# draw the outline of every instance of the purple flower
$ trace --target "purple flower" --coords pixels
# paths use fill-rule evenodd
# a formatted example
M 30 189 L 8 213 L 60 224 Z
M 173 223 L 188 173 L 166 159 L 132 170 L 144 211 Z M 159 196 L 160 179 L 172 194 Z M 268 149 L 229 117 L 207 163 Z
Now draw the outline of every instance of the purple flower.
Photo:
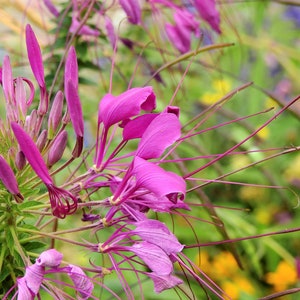
M 57 273 L 61 272 L 63 273 L 67 273 L 73 281 L 75 286 L 74 289 L 80 293 L 83 298 L 81 299 L 88 299 L 91 295 L 94 287 L 90 279 L 88 278 L 80 267 L 72 265 L 68 265 L 67 267 L 63 268 L 59 268 L 60 264 L 61 264 L 63 255 L 55 249 L 50 249 L 41 253 L 41 254 L 33 265 L 26 267 L 25 275 L 22 277 L 17 279 L 18 295 L 18 300 L 34 300 L 37 295 L 40 298 L 38 295 L 43 282 L 44 278 L 47 273 Z M 45 269 L 49 267 L 49 270 Z
M 14 196 L 15 200 L 19 203 L 23 201 L 23 199 L 24 199 L 19 190 L 18 184 L 13 171 L 1 154 L 0 157 L 0 179 L 8 191 Z
M 49 192 L 50 202 L 52 209 L 53 215 L 59 218 L 65 218 L 65 215 L 72 214 L 76 211 L 77 207 L 77 198 L 71 193 L 63 189 L 59 188 L 55 186 L 44 161 L 38 149 L 33 141 L 30 137 L 24 130 L 21 126 L 14 122 L 12 122 L 11 125 L 12 129 L 17 140 L 21 150 L 24 154 L 27 160 L 35 172 L 43 182 L 46 186 Z
M 26 43 L 29 62 L 34 75 L 39 85 L 41 94 L 40 98 L 40 102 L 38 110 L 39 114 L 43 115 L 47 112 L 48 108 L 48 98 L 45 81 L 44 74 L 44 70 L 42 56 L 40 48 L 38 42 L 34 33 L 30 25 L 28 24 L 27 23 L 26 30 Z
M 128 19 L 129 22 L 133 24 L 140 24 L 141 20 L 141 9 L 138 0 L 119 0 L 119 2 L 123 9 L 127 15 Z
M 216 8 L 216 4 L 215 0 L 194 0 L 194 4 L 200 15 L 205 21 L 209 23 L 213 30 L 220 34 L 221 33 L 220 26 L 220 16 L 218 11 Z
M 44 251 L 39 257 L 36 261 L 36 263 L 30 266 L 26 267 L 26 271 L 24 277 L 18 278 L 17 282 L 18 288 L 18 300 L 33 300 L 38 293 L 40 289 L 45 273 L 45 267 L 49 267 L 51 268 L 59 266 L 61 262 L 62 258 L 62 254 L 54 249 L 49 249 L 51 250 Z

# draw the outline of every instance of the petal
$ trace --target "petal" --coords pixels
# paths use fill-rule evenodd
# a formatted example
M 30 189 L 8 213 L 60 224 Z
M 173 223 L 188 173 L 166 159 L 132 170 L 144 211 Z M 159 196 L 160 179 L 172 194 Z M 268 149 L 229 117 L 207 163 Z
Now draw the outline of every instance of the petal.
M 6 103 L 15 103 L 14 95 L 14 91 L 13 80 L 12 70 L 9 57 L 7 56 L 5 56 L 3 60 L 2 73 L 2 82 L 3 90 L 5 98 Z
M 107 128 L 114 124 L 139 114 L 141 110 L 150 111 L 154 109 L 156 104 L 155 99 L 155 95 L 151 86 L 141 88 L 133 88 L 123 93 L 116 97 L 110 94 L 105 95 L 99 104 L 98 123 L 103 122 L 104 126 Z
M 45 89 L 44 69 L 43 64 L 42 56 L 39 44 L 33 31 L 30 25 L 28 23 L 26 26 L 26 43 L 29 62 L 34 75 L 41 89 Z
M 18 295 L 17 300 L 34 300 L 35 296 L 29 289 L 26 283 L 26 279 L 23 277 L 17 279 L 18 293 Z
M 58 267 L 61 263 L 63 256 L 62 254 L 55 249 L 50 249 L 41 253 L 41 254 L 36 260 L 36 264 L 40 266 L 47 267 Z
M 172 25 L 167 23 L 165 26 L 165 29 L 168 37 L 170 41 L 174 46 L 177 49 L 182 53 L 185 53 L 191 50 L 191 35 L 189 31 L 179 27 L 178 25 Z
M 213 30 L 214 30 L 218 33 L 221 33 L 220 26 L 220 17 L 219 13 L 216 8 L 216 1 L 214 0 L 194 0 L 195 6 L 199 13 L 202 18 L 209 23 Z
M 65 92 L 67 89 L 67 85 L 69 81 L 70 80 L 71 80 L 76 90 L 78 89 L 78 65 L 76 52 L 74 46 L 71 46 L 69 51 L 68 54 L 65 65 L 64 77 L 64 81 L 65 87 L 64 85 Z
M 157 158 L 161 156 L 167 147 L 171 145 L 180 137 L 181 133 L 181 126 L 179 121 L 177 117 L 172 113 L 162 113 L 154 119 L 145 131 L 138 146 L 136 153 L 136 155 L 142 158 L 146 159 Z
M 66 98 L 68 109 L 75 133 L 77 137 L 83 137 L 84 133 L 84 126 L 82 109 L 78 92 L 76 88 L 71 80 L 69 80 L 67 84 L 66 94 Z
M 68 275 L 69 275 L 74 283 L 75 287 L 79 292 L 83 298 L 84 299 L 88 299 L 91 295 L 94 288 L 94 286 L 91 280 L 83 271 L 80 267 L 73 265 L 69 265 Z
M 155 273 L 147 273 L 148 276 L 153 280 L 154 286 L 154 290 L 156 293 L 160 293 L 165 290 L 168 289 L 174 288 L 174 287 L 183 283 L 183 281 L 177 277 L 172 275 L 158 275 Z
M 182 244 L 180 244 L 176 236 L 170 232 L 166 225 L 159 221 L 155 220 L 146 219 L 146 220 L 135 222 L 134 225 L 136 225 L 136 229 L 132 230 L 130 234 L 136 234 L 141 237 L 145 241 L 147 241 L 158 246 L 164 250 L 168 255 L 175 253 L 181 252 L 184 247 Z
M 135 119 L 127 121 L 124 127 L 123 132 L 123 139 L 126 140 L 141 138 L 145 131 L 149 125 L 153 120 L 155 118 L 159 115 L 157 114 L 144 114 L 144 115 L 136 117 Z
M 127 15 L 128 19 L 129 22 L 133 24 L 139 24 L 141 21 L 141 9 L 137 0 L 119 0 L 119 2 L 123 9 Z
M 39 294 L 38 293 L 44 277 L 44 267 L 40 266 L 36 264 L 34 264 L 26 268 L 26 271 L 24 276 L 26 283 L 27 286 L 31 292 L 35 295 Z
M 52 180 L 49 173 L 46 165 L 37 147 L 33 141 L 30 137 L 24 130 L 22 127 L 15 122 L 11 122 L 11 127 L 13 131 L 21 150 L 24 154 L 27 160 L 35 172 L 45 184 L 52 184 Z
M 93 29 L 87 25 L 85 25 L 81 26 L 81 24 L 77 19 L 76 17 L 72 17 L 72 22 L 69 30 L 72 34 L 73 33 L 77 32 L 77 34 L 81 35 L 94 36 L 99 36 L 100 32 L 98 30 L 94 29 Z M 79 27 L 80 25 L 81 27 L 78 32 L 77 31 Z
M 139 157 L 135 157 L 134 161 L 133 172 L 136 176 L 137 186 L 144 188 L 153 193 L 158 197 L 162 197 L 167 196 L 171 202 L 176 203 L 179 195 L 182 201 L 185 196 L 186 190 L 186 186 L 185 182 L 182 177 L 172 172 L 166 171 L 160 167 Z
M 143 242 L 134 244 L 131 248 L 130 246 L 130 251 L 134 252 L 141 260 L 143 260 L 152 271 L 159 275 L 169 275 L 173 270 L 173 265 L 170 259 L 166 253 L 159 247 L 153 244 L 146 241 Z

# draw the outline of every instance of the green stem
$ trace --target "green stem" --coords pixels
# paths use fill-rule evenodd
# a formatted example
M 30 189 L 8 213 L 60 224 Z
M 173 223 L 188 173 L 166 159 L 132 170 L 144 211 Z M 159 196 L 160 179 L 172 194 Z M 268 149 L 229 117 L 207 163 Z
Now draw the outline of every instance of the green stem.
M 14 247 L 15 247 L 18 253 L 21 257 L 25 265 L 27 264 L 28 260 L 24 252 L 19 240 L 16 231 L 16 229 L 13 225 L 9 226 L 9 230 L 10 230 L 12 236 L 15 243 Z

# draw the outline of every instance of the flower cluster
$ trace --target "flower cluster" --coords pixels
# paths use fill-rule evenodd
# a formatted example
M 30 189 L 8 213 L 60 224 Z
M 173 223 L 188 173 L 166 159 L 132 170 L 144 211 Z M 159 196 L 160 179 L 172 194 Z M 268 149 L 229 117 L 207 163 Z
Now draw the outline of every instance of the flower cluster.
M 148 268 L 153 272 L 146 272 L 143 268 L 138 271 L 153 280 L 156 292 L 161 292 L 184 282 L 175 276 L 173 264 L 177 262 L 184 266 L 184 262 L 178 256 L 184 247 L 170 231 L 165 224 L 157 220 L 149 219 L 149 212 L 171 213 L 177 209 L 190 210 L 184 202 L 186 191 L 186 181 L 179 175 L 160 166 L 161 158 L 165 151 L 181 137 L 181 130 L 178 107 L 169 106 L 161 113 L 153 112 L 156 107 L 156 96 L 151 86 L 132 88 L 117 96 L 106 94 L 99 103 L 98 114 L 97 133 L 92 163 L 83 174 L 74 173 L 72 178 L 64 182 L 62 187 L 56 186 L 50 172 L 53 165 L 60 161 L 66 147 L 68 138 L 67 124 L 71 123 L 76 139 L 71 158 L 61 169 L 69 165 L 83 153 L 84 129 L 83 114 L 78 92 L 78 67 L 75 49 L 71 46 L 66 59 L 64 73 L 64 92 L 58 91 L 54 97 L 50 111 L 48 91 L 45 85 L 44 72 L 40 49 L 36 38 L 29 24 L 26 28 L 27 50 L 30 64 L 39 87 L 40 95 L 38 110 L 31 109 L 35 91 L 34 84 L 27 78 L 13 78 L 8 56 L 5 58 L 2 70 L 2 83 L 8 114 L 4 128 L 11 141 L 10 156 L 6 157 L 0 156 L 1 170 L 1 179 L 8 191 L 18 203 L 29 201 L 20 193 L 16 177 L 30 167 L 48 190 L 48 199 L 45 203 L 46 211 L 51 206 L 53 216 L 62 220 L 78 210 L 79 199 L 94 195 L 99 198 L 98 191 L 105 188 L 110 190 L 111 195 L 103 199 L 97 199 L 92 204 L 103 212 L 101 217 L 96 209 L 90 210 L 91 202 L 80 200 L 83 222 L 92 221 L 96 231 L 109 227 L 114 229 L 114 233 L 105 241 L 95 245 L 88 243 L 84 247 L 109 256 L 112 266 L 108 272 L 117 271 L 122 280 L 122 264 L 128 261 Z M 82 272 L 78 267 L 70 266 L 58 270 L 62 255 L 53 249 L 42 253 L 34 265 L 28 264 L 26 251 L 22 256 L 26 269 L 25 275 L 17 279 L 18 299 L 33 299 L 38 293 L 47 272 L 55 273 L 65 271 L 72 278 L 78 291 L 86 298 L 92 293 L 91 284 L 79 283 Z M 30 87 L 29 100 L 25 101 L 25 83 Z M 122 138 L 116 146 L 113 141 L 117 131 Z M 133 297 L 130 293 L 125 281 L 121 280 L 129 299 Z M 63 117 L 64 100 L 66 100 L 66 111 Z M 126 257 L 125 252 L 132 252 L 133 256 Z M 48 123 L 48 129 L 43 129 L 43 123 Z M 15 162 L 12 169 L 7 161 Z M 115 255 L 122 257 L 121 261 L 116 260 Z M 48 122 L 44 121 L 49 111 Z M 126 145 L 132 150 L 126 152 Z M 131 148 L 137 142 L 136 148 Z M 133 272 L 138 272 L 136 266 Z M 68 190 L 63 187 L 69 186 Z
M 142 10 L 150 9 L 154 19 L 159 15 L 164 25 L 166 36 L 173 45 L 179 52 L 184 53 L 191 50 L 192 33 L 198 40 L 201 36 L 202 32 L 200 24 L 200 20 L 208 23 L 212 30 L 219 34 L 221 33 L 220 24 L 220 15 L 215 0 L 190 0 L 180 5 L 175 4 L 174 1 L 164 0 L 150 0 L 142 4 L 137 0 L 119 0 L 117 9 L 123 10 L 130 25 L 146 26 L 143 21 L 143 15 Z M 71 5 L 72 19 L 69 31 L 74 34 L 86 36 L 91 36 L 98 37 L 103 30 L 108 37 L 114 49 L 117 38 L 113 20 L 109 12 L 111 6 L 106 7 L 105 3 L 98 7 L 92 5 L 91 1 L 84 1 L 79 5 L 76 1 L 72 1 Z M 99 17 L 104 19 L 104 29 L 96 23 L 93 27 L 83 23 L 82 13 L 91 8 Z M 57 18 L 61 15 L 51 1 L 45 1 L 50 12 Z M 168 16 L 168 12 L 172 14 L 171 18 Z M 167 20 L 171 19 L 171 23 Z

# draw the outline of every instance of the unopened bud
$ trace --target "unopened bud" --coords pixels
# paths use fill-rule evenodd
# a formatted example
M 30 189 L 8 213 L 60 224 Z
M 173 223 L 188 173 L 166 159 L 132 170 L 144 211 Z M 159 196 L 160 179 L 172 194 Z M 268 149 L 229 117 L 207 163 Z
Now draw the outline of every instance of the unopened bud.
M 40 134 L 36 142 L 36 145 L 41 153 L 44 148 L 46 144 L 47 140 L 48 133 L 47 130 L 44 129 Z
M 22 170 L 25 167 L 26 163 L 26 159 L 24 153 L 22 151 L 18 151 L 16 155 L 15 162 L 15 164 L 18 170 Z
M 48 159 L 47 163 L 48 167 L 50 167 L 60 160 L 63 154 L 67 144 L 68 133 L 64 129 L 55 139 L 49 151 L 48 155 Z
M 18 184 L 13 171 L 9 165 L 4 158 L 0 154 L 0 179 L 8 191 L 13 195 L 17 202 L 21 202 L 23 201 L 23 197 L 20 192 L 18 186 Z
M 62 120 L 62 116 L 63 104 L 64 96 L 62 92 L 60 91 L 58 91 L 53 101 L 53 103 L 49 114 L 48 123 L 48 139 L 52 140 L 57 129 L 59 125 Z

